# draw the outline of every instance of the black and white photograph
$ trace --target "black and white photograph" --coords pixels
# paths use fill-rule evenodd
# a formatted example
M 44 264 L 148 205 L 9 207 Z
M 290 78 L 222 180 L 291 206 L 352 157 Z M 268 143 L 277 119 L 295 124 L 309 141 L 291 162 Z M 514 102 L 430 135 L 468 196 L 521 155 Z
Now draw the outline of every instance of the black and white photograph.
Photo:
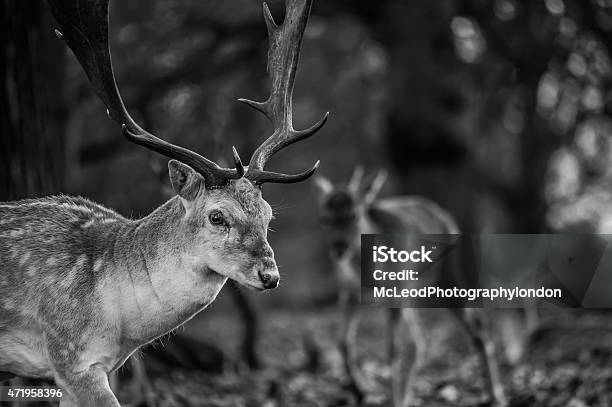
M 612 0 L 0 0 L 0 407 L 612 407 Z

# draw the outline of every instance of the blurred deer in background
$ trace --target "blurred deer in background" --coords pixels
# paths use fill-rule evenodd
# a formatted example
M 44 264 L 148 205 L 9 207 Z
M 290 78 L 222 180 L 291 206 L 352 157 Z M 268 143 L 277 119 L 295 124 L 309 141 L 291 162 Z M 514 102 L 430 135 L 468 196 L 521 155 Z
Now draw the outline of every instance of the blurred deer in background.
M 360 298 L 360 264 L 361 234 L 390 233 L 459 234 L 459 228 L 451 215 L 434 202 L 423 197 L 403 196 L 376 199 L 387 178 L 387 172 L 381 171 L 364 182 L 363 168 L 357 167 L 347 185 L 335 185 L 322 176 L 314 179 L 318 200 L 321 221 L 328 244 L 329 255 L 333 264 L 333 269 L 339 285 L 339 304 L 341 311 L 340 348 L 346 371 L 358 393 L 363 392 L 359 370 L 354 353 L 358 323 L 358 309 Z M 428 341 L 422 326 L 422 311 L 417 308 L 390 308 L 387 337 L 388 357 L 393 367 L 393 398 L 395 407 L 404 407 L 412 405 L 414 376 L 423 365 Z M 494 344 L 491 338 L 487 315 L 480 309 L 467 309 L 450 309 L 468 333 L 484 366 L 488 388 L 496 405 L 502 406 L 507 404 L 501 380 Z M 409 341 L 401 346 L 396 356 L 395 338 L 401 321 L 405 324 L 409 334 Z
M 264 14 L 270 38 L 268 69 L 271 79 L 271 94 L 265 102 L 242 101 L 262 112 L 272 121 L 274 132 L 254 151 L 248 166 L 244 166 L 234 149 L 235 168 L 224 168 L 194 152 L 159 139 L 136 124 L 126 110 L 115 81 L 108 43 L 108 0 L 50 0 L 49 4 L 62 30 L 57 32 L 71 48 L 113 119 L 122 126 L 123 135 L 130 141 L 169 157 L 169 176 L 175 196 L 142 220 L 129 220 L 111 210 L 82 198 L 59 196 L 0 204 L 0 371 L 26 377 L 51 378 L 65 390 L 60 406 L 120 406 L 109 386 L 108 374 L 122 365 L 138 348 L 171 331 L 208 306 L 229 278 L 257 291 L 278 287 L 279 276 L 273 252 L 267 240 L 267 233 L 272 214 L 269 204 L 262 198 L 262 183 L 292 183 L 305 180 L 313 174 L 318 164 L 301 174 L 289 175 L 263 170 L 269 159 L 284 147 L 313 135 L 324 125 L 328 115 L 309 129 L 297 132 L 292 125 L 292 94 L 302 38 L 313 0 L 291 0 L 287 2 L 285 22 L 278 27 L 265 5 Z

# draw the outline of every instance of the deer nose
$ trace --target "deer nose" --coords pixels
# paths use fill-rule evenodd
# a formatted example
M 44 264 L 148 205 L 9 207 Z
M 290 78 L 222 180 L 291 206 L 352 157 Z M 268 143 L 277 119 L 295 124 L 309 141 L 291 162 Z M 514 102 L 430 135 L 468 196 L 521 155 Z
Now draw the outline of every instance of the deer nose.
M 268 270 L 260 270 L 258 274 L 262 282 L 265 289 L 272 289 L 277 287 L 279 283 L 279 277 L 277 272 Z

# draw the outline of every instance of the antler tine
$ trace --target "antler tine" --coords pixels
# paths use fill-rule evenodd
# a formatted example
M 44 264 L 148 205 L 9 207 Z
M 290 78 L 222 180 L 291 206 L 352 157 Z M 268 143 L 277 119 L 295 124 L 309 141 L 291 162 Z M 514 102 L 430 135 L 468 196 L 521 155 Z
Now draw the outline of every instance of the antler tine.
M 314 173 L 318 164 L 309 170 L 295 175 L 288 175 L 264 171 L 264 167 L 267 162 L 276 152 L 289 145 L 314 135 L 327 121 L 328 113 L 316 124 L 305 130 L 297 131 L 293 128 L 292 117 L 292 96 L 302 39 L 312 4 L 312 0 L 285 0 L 286 14 L 283 24 L 279 27 L 275 22 L 266 3 L 263 4 L 264 16 L 268 30 L 269 40 L 268 65 L 267 69 L 271 80 L 271 94 L 265 102 L 256 102 L 245 99 L 238 100 L 265 114 L 274 126 L 273 134 L 256 149 L 250 160 L 248 169 L 245 176 L 257 184 L 268 182 L 289 183 L 304 180 Z
M 295 183 L 303 181 L 311 177 L 315 172 L 318 168 L 320 164 L 320 160 L 318 160 L 313 167 L 300 173 L 296 174 L 286 174 L 268 171 L 262 171 L 257 173 L 258 175 L 256 181 L 256 183 L 260 185 L 267 182 L 272 183 Z
M 48 0 L 50 8 L 61 28 L 61 32 L 57 31 L 58 37 L 63 38 L 67 44 L 72 50 L 99 96 L 107 107 L 109 116 L 121 125 L 123 135 L 130 141 L 157 152 L 170 158 L 176 159 L 190 166 L 203 175 L 207 187 L 213 187 L 223 185 L 232 179 L 240 178 L 243 174 L 238 174 L 237 170 L 224 168 L 192 151 L 160 139 L 145 130 L 136 123 L 129 114 L 126 109 L 117 86 L 113 69 L 108 39 L 109 0 L 80 0 L 74 1 Z
M 232 146 L 232 150 L 235 166 L 235 168 L 237 172 L 240 176 L 241 177 L 244 175 L 245 171 L 243 164 L 239 155 L 235 147 L 236 146 Z

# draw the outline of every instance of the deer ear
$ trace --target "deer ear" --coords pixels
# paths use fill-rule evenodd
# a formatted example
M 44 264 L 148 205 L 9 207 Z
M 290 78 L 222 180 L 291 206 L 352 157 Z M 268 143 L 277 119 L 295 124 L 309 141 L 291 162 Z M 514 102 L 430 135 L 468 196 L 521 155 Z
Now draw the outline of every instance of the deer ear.
M 348 189 L 352 192 L 356 194 L 359 190 L 360 189 L 364 174 L 364 169 L 362 165 L 357 165 L 354 170 L 350 180 L 348 184 Z
M 383 169 L 378 172 L 375 176 L 365 183 L 362 190 L 364 201 L 367 205 L 371 205 L 376 199 L 387 179 L 388 175 L 387 171 Z
M 168 164 L 170 181 L 174 192 L 187 201 L 191 201 L 195 199 L 204 183 L 203 177 L 189 166 L 176 160 L 170 160 Z
M 313 179 L 313 182 L 315 193 L 319 199 L 320 199 L 330 193 L 333 189 L 333 185 L 330 180 L 322 176 L 318 176 Z

